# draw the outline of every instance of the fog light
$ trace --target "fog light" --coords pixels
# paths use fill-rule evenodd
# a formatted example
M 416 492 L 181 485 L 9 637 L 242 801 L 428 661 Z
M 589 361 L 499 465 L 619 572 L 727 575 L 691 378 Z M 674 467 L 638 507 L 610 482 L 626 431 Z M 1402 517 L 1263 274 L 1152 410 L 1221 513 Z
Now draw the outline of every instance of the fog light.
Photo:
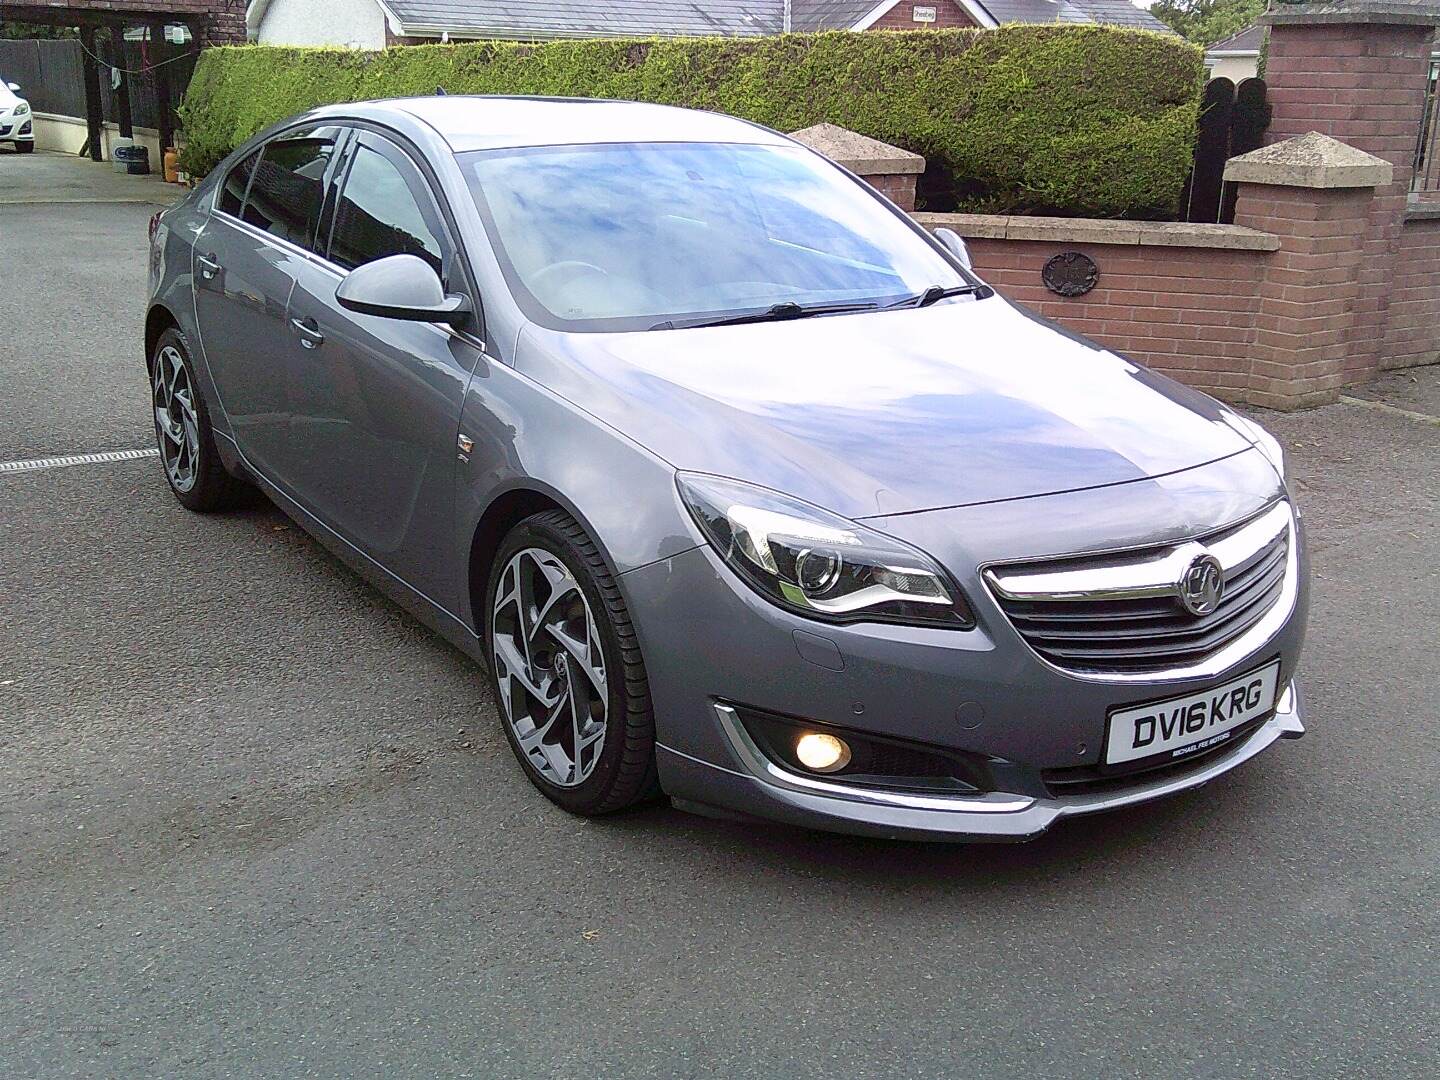
M 795 745 L 795 754 L 800 763 L 812 771 L 823 773 L 834 772 L 844 768 L 851 761 L 851 750 L 844 741 L 832 735 L 825 733 L 810 732 L 800 736 Z

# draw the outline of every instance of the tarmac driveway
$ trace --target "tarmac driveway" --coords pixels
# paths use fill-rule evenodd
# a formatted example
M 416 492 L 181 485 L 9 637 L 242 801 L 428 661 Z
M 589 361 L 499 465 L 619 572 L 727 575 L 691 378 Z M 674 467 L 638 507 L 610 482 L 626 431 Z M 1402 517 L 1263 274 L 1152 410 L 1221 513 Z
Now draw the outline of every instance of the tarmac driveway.
M 1071 823 L 1024 847 L 930 847 L 721 823 L 659 808 L 593 823 L 571 819 L 533 794 L 510 756 L 482 680 L 469 663 L 360 583 L 264 501 L 224 517 L 196 518 L 174 504 L 153 459 L 0 473 L 0 1076 L 912 1077 L 1435 1076 L 1439 1052 L 1440 677 L 1440 368 L 1393 375 L 1355 401 L 1299 415 L 1262 417 L 1286 444 L 1314 548 L 1318 581 L 1304 671 L 1311 731 L 1202 790 L 1160 804 Z M 145 222 L 165 187 L 115 184 L 105 168 L 43 154 L 0 158 L 0 280 L 12 319 L 0 333 L 0 462 L 149 446 L 151 437 L 140 348 Z

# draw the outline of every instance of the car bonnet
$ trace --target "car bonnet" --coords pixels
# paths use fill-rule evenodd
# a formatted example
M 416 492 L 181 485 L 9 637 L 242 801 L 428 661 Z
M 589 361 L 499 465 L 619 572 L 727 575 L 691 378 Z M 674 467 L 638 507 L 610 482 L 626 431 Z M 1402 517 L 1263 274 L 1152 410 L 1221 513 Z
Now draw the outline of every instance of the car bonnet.
M 1225 422 L 1218 402 L 994 298 L 951 300 L 926 308 L 722 327 L 612 334 L 564 333 L 527 325 L 516 358 L 517 367 L 679 468 L 730 476 L 792 494 L 854 518 L 975 504 L 1119 484 L 1172 473 L 1244 451 L 1251 444 Z

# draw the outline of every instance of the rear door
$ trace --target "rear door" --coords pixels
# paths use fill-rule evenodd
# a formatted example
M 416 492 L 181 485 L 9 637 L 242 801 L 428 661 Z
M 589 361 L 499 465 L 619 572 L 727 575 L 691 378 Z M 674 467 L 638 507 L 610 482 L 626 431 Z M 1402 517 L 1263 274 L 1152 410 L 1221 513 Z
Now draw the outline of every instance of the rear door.
M 235 439 L 246 459 L 270 480 L 288 487 L 287 451 L 295 374 L 292 353 L 293 336 L 285 316 L 298 269 L 312 257 L 341 128 L 326 126 L 290 130 L 269 141 L 234 168 L 222 183 L 210 218 L 194 245 L 196 315 L 206 361 Z
M 336 301 L 336 290 L 348 271 L 393 254 L 415 254 L 436 269 L 449 291 L 473 296 L 443 205 L 417 159 L 396 142 L 374 131 L 360 131 L 351 139 L 341 173 L 325 258 L 300 268 L 286 318 L 294 334 L 291 347 L 304 365 L 305 393 L 293 417 L 290 449 L 302 503 L 350 542 L 438 604 L 454 612 L 458 598 L 448 593 L 455 579 L 451 533 L 459 419 L 467 384 L 480 354 L 478 325 L 458 333 L 443 325 L 390 320 L 346 311 Z

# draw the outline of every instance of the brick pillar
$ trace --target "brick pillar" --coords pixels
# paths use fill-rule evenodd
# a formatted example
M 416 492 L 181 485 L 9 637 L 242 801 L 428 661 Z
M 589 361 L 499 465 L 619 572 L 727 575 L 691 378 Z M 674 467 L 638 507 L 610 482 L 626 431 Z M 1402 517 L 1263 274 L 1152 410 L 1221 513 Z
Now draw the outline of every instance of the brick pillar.
M 1235 223 L 1279 236 L 1282 247 L 1268 258 L 1260 276 L 1247 400 L 1270 408 L 1293 409 L 1333 402 L 1350 377 L 1347 367 L 1360 342 L 1366 264 L 1365 245 L 1373 231 L 1374 206 L 1394 178 L 1391 164 L 1316 132 L 1230 159 L 1224 179 L 1238 183 Z
M 198 25 L 192 27 L 198 42 L 203 47 L 246 44 L 247 39 L 246 16 L 246 0 L 211 0 L 201 6 L 205 12 Z
M 823 123 L 791 133 L 791 137 L 848 169 L 864 179 L 903 210 L 910 212 L 915 210 L 917 177 L 925 170 L 925 159 L 921 156 L 829 123 Z
M 1323 4 L 1277 4 L 1258 20 L 1270 26 L 1266 79 L 1274 116 L 1266 139 L 1273 143 L 1316 130 L 1391 164 L 1393 178 L 1374 193 L 1365 234 L 1357 239 L 1363 256 L 1355 300 L 1352 345 L 1342 365 L 1342 385 L 1366 381 L 1378 371 L 1418 135 L 1422 119 L 1432 40 L 1440 20 L 1440 4 L 1433 0 L 1342 0 Z

